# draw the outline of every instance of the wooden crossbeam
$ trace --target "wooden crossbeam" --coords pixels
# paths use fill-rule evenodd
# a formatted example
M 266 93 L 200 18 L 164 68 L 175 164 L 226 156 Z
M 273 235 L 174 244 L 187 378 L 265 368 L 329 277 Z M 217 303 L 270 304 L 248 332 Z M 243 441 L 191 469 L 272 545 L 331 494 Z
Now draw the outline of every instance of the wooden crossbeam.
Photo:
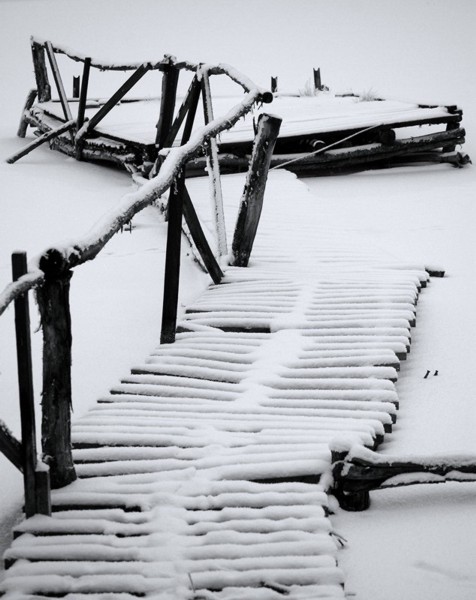
M 192 81 L 188 90 L 186 96 L 177 113 L 176 117 L 164 142 L 164 147 L 171 147 L 186 116 L 192 106 L 195 106 L 195 111 L 199 98 L 201 92 L 201 88 L 196 76 L 195 76 Z
M 93 117 L 89 120 L 85 126 L 85 130 L 83 134 L 94 129 L 117 104 L 134 85 L 150 70 L 150 64 L 144 64 L 139 66 L 129 78 L 118 89 Z

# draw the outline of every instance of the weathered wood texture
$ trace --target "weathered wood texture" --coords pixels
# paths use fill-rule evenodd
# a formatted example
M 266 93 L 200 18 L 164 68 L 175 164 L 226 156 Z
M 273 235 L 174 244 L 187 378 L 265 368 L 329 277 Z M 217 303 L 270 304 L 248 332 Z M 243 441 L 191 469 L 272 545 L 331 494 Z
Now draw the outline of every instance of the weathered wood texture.
M 34 103 L 36 99 L 37 95 L 37 89 L 31 89 L 28 94 L 22 113 L 19 125 L 17 132 L 17 136 L 23 138 L 25 137 L 27 128 L 29 124 L 27 118 L 26 120 L 26 115 Z
M 248 264 L 258 226 L 261 213 L 268 172 L 276 140 L 279 133 L 279 129 L 282 121 L 277 117 L 262 113 L 258 123 L 258 131 L 256 136 L 238 216 L 232 244 L 232 258 L 231 265 L 245 268 Z
M 59 69 L 57 63 L 53 47 L 51 42 L 46 42 L 45 46 L 51 69 L 58 93 L 64 116 L 66 121 L 72 121 L 72 116 L 67 97 L 65 91 L 64 86 Z
M 51 87 L 49 82 L 46 64 L 45 49 L 43 45 L 32 41 L 32 55 L 39 102 L 45 102 L 51 100 Z
M 66 268 L 60 252 L 52 250 L 41 258 L 40 267 L 45 273 L 44 284 L 36 290 L 43 334 L 43 380 L 42 403 L 43 410 L 42 429 L 42 445 L 44 461 L 50 466 L 51 484 L 53 488 L 63 487 L 76 479 L 71 450 L 71 414 L 72 400 L 71 377 L 71 350 L 72 340 L 69 298 L 70 280 L 73 273 Z
M 76 125 L 76 120 L 71 120 L 58 127 L 47 132 L 37 138 L 25 147 L 7 159 L 5 161 L 11 165 L 44 143 L 50 141 L 68 131 L 71 131 Z

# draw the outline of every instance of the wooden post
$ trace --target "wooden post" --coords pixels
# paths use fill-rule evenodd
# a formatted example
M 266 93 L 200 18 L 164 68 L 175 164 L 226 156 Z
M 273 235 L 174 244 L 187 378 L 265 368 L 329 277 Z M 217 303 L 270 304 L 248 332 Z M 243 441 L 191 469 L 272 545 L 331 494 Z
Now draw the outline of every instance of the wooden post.
M 84 61 L 83 69 L 83 73 L 81 83 L 81 87 L 79 97 L 78 109 L 77 118 L 77 126 L 78 130 L 83 126 L 84 122 L 87 99 L 91 61 L 91 57 L 86 57 Z
M 168 205 L 168 225 L 165 268 L 161 336 L 160 343 L 162 344 L 175 342 L 180 273 L 181 251 L 182 219 L 185 173 L 182 171 L 175 179 L 170 190 Z
M 277 117 L 261 113 L 258 123 L 258 132 L 255 138 L 248 172 L 239 210 L 232 246 L 232 266 L 247 267 L 256 234 L 261 213 L 265 189 L 270 163 L 282 120 Z
M 29 91 L 22 113 L 18 130 L 17 131 L 17 136 L 21 138 L 25 138 L 27 128 L 28 126 L 28 122 L 26 118 L 26 114 L 29 110 L 33 104 L 37 96 L 37 89 L 33 89 Z
M 159 120 L 157 124 L 156 146 L 159 150 L 163 148 L 167 137 L 170 131 L 172 125 L 176 100 L 176 94 L 179 75 L 179 70 L 173 65 L 164 67 L 162 82 L 162 89 L 160 111 Z
M 45 274 L 44 284 L 37 289 L 37 297 L 43 333 L 43 381 L 42 404 L 43 411 L 42 426 L 42 443 L 44 462 L 50 466 L 51 484 L 53 488 L 63 487 L 76 479 L 71 450 L 71 408 L 72 404 L 71 381 L 71 348 L 72 342 L 69 298 L 70 280 L 73 272 L 68 269 L 61 254 L 55 250 L 49 250 L 40 260 L 40 268 Z
M 32 42 L 33 66 L 34 64 L 35 77 L 37 85 L 38 97 L 39 102 L 45 102 L 51 100 L 51 87 L 48 78 L 45 56 L 45 50 L 44 46 L 36 42 Z
M 209 176 L 211 183 L 213 198 L 213 206 L 215 223 L 217 238 L 218 254 L 223 257 L 228 253 L 222 193 L 218 157 L 218 148 L 216 138 L 210 138 L 207 160 Z M 202 72 L 202 79 L 203 102 L 204 112 L 205 125 L 214 119 L 213 114 L 211 92 L 208 73 Z
M 14 303 L 15 309 L 15 322 L 17 353 L 17 359 L 22 441 L 21 445 L 22 467 L 24 481 L 25 503 L 25 514 L 27 518 L 37 513 L 51 515 L 51 507 L 48 470 L 38 470 L 37 465 L 37 453 L 35 415 L 32 366 L 29 307 L 28 294 L 27 292 L 17 298 Z M 27 260 L 25 252 L 17 252 L 12 254 L 12 269 L 13 281 L 17 280 L 23 275 L 27 273 Z
M 32 367 L 28 294 L 24 293 L 15 300 L 15 323 L 17 354 L 17 363 L 21 420 L 22 458 L 22 464 L 24 480 L 25 500 L 25 513 L 27 517 L 34 516 L 36 507 L 35 496 L 35 470 L 37 458 L 36 442 Z M 12 269 L 13 281 L 16 281 L 27 272 L 27 264 L 26 253 L 22 252 L 12 253 Z
M 313 69 L 314 86 L 315 90 L 322 91 L 323 87 L 322 85 L 321 78 L 320 68 L 316 68 L 318 69 Z
M 193 112 L 193 118 L 191 122 L 192 127 L 201 91 L 200 83 L 195 75 L 192 81 L 185 98 L 182 104 L 178 110 L 175 118 L 168 133 L 163 147 L 171 147 L 186 116 Z M 182 137 L 182 144 L 185 143 L 183 140 L 185 136 L 185 131 Z M 190 137 L 191 129 L 186 140 L 187 142 Z
M 80 77 L 78 76 L 73 76 L 73 82 L 72 97 L 77 100 L 80 96 Z
M 271 80 L 271 91 L 272 93 L 276 93 L 278 90 L 278 77 L 273 77 L 272 75 Z

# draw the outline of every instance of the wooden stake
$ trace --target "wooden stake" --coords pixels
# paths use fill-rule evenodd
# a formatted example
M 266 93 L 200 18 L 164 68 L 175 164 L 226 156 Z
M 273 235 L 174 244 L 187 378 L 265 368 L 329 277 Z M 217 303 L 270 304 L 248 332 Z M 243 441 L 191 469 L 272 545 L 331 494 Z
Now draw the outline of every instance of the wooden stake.
M 320 68 L 316 68 L 318 69 L 313 69 L 314 86 L 315 90 L 317 90 L 321 91 L 323 88 L 321 80 L 321 77 Z
M 270 162 L 282 120 L 277 117 L 261 113 L 258 123 L 258 132 L 255 138 L 248 172 L 240 206 L 232 244 L 232 253 L 233 257 L 231 262 L 232 266 L 247 267 L 259 223 Z
M 42 404 L 43 409 L 42 428 L 42 444 L 44 461 L 50 466 L 51 484 L 54 489 L 62 487 L 77 479 L 72 459 L 71 438 L 71 410 L 72 402 L 71 379 L 71 351 L 72 341 L 69 299 L 70 280 L 73 272 L 66 268 L 63 257 L 57 250 L 49 250 L 40 260 L 40 268 L 45 274 L 44 284 L 37 289 L 37 297 L 43 333 L 43 381 Z
M 160 344 L 172 343 L 175 341 L 179 288 L 181 253 L 182 217 L 185 177 L 183 171 L 175 179 L 169 193 L 168 210 L 168 225 L 165 269 L 161 335 Z
M 222 194 L 218 156 L 218 148 L 216 138 L 211 138 L 209 143 L 208 158 L 208 169 L 213 195 L 213 207 L 217 239 L 218 255 L 225 256 L 228 252 Z M 213 113 L 211 92 L 208 73 L 202 72 L 202 79 L 203 102 L 205 125 L 213 120 Z
M 271 91 L 272 93 L 276 93 L 278 90 L 278 77 L 271 77 Z

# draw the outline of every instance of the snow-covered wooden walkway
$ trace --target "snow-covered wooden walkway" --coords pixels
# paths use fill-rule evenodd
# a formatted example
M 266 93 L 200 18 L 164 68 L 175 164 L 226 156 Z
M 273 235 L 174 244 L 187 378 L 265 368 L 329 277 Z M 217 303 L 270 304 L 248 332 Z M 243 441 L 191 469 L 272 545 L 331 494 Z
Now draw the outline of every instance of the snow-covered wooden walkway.
M 22 600 L 61 596 L 71 600 L 127 600 L 132 598 L 249 600 L 346 598 L 344 575 L 337 565 L 339 538 L 333 531 L 327 493 L 330 482 L 330 442 L 336 438 L 347 438 L 375 448 L 394 423 L 399 402 L 395 386 L 401 362 L 408 353 L 418 294 L 429 278 L 423 267 L 403 265 L 374 248 L 366 249 L 347 232 L 321 231 L 311 196 L 287 197 L 286 188 L 295 189 L 296 183 L 289 173 L 273 174 L 251 265 L 248 269 L 228 268 L 223 284 L 212 286 L 186 310 L 175 345 L 158 346 L 143 363 L 138 365 L 74 426 L 74 453 L 79 480 L 53 494 L 53 517 L 36 516 L 20 525 L 20 534 L 5 555 L 10 565 L 3 586 L 7 598 Z

